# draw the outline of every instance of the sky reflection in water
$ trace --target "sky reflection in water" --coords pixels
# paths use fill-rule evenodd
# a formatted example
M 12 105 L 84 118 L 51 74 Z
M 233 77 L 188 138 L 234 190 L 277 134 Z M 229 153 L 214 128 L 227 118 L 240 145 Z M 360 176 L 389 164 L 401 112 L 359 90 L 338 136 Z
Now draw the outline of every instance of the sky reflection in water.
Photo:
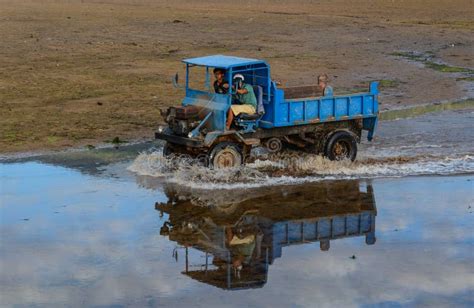
M 141 305 L 207 306 L 211 305 L 250 306 L 367 306 L 385 304 L 392 306 L 425 304 L 469 306 L 474 303 L 474 262 L 473 201 L 473 176 L 441 177 L 422 177 L 315 183 L 306 186 L 262 189 L 252 191 L 225 193 L 239 204 L 227 205 L 224 214 L 192 205 L 206 199 L 204 195 L 167 186 L 147 187 L 144 179 L 95 177 L 65 168 L 33 163 L 0 165 L 1 175 L 1 305 Z M 220 250 L 214 249 L 208 260 L 209 268 L 228 267 L 216 251 L 225 251 L 225 226 L 244 229 L 238 222 L 246 219 L 252 227 L 246 234 L 264 235 L 263 245 L 272 253 L 260 258 L 257 281 L 263 282 L 228 291 L 226 271 L 221 285 L 186 275 L 186 250 L 181 244 L 188 244 L 188 269 L 201 270 L 206 262 L 202 239 L 193 228 L 188 236 L 180 226 L 193 224 L 210 232 L 210 243 L 217 243 L 211 236 L 220 236 Z M 329 217 L 353 217 L 366 212 L 375 217 L 376 244 L 367 246 L 365 235 L 330 240 L 330 250 L 322 251 L 318 241 L 305 238 L 306 244 L 283 245 L 288 229 L 294 244 L 298 242 L 294 222 L 313 223 Z M 155 201 L 158 208 L 168 206 L 161 217 L 155 207 Z M 264 206 L 267 199 L 272 209 L 285 208 L 285 211 L 271 210 Z M 230 266 L 230 278 L 238 280 Z M 172 208 L 168 203 L 179 195 Z M 191 216 L 185 207 L 195 208 Z M 242 280 L 247 265 L 243 261 Z M 350 196 L 341 201 L 340 195 Z

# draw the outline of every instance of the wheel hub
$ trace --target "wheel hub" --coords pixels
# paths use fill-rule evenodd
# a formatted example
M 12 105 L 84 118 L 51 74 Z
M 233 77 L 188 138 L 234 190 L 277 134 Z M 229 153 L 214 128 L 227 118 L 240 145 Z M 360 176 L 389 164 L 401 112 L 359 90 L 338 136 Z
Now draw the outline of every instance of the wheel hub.
M 272 138 L 268 140 L 266 144 L 267 149 L 272 153 L 276 153 L 282 150 L 282 144 L 280 140 L 276 138 Z
M 333 151 L 334 156 L 340 159 L 347 157 L 349 150 L 347 143 L 342 141 L 338 141 L 334 146 Z
M 226 149 L 217 154 L 214 160 L 214 166 L 220 169 L 221 168 L 226 168 L 233 167 L 237 165 L 237 153 L 230 149 Z

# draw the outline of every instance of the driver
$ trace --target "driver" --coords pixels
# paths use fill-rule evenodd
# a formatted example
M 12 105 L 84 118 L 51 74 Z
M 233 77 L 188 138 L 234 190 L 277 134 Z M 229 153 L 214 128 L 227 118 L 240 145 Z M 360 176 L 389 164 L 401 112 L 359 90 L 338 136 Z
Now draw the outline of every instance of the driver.
M 227 93 L 229 89 L 229 83 L 224 79 L 225 73 L 224 69 L 216 68 L 213 71 L 214 75 L 216 79 L 214 82 L 213 86 L 214 86 L 215 93 L 220 94 L 227 94 Z
M 235 91 L 235 99 L 228 112 L 226 126 L 229 131 L 232 122 L 234 117 L 242 113 L 249 114 L 255 114 L 256 110 L 257 100 L 252 86 L 244 82 L 244 76 L 240 74 L 236 74 L 233 78 L 233 80 Z

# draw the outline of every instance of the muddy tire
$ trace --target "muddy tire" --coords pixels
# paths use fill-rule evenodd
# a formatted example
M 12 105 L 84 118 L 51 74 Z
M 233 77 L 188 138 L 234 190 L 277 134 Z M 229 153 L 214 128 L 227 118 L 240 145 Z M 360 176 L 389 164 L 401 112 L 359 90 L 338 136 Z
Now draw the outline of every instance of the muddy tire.
M 324 155 L 331 160 L 335 160 L 340 161 L 340 160 L 349 159 L 354 162 L 357 154 L 357 143 L 356 139 L 354 135 L 346 131 L 338 131 L 331 136 L 327 142 L 326 147 L 325 145 Z
M 214 169 L 220 169 L 236 167 L 240 166 L 243 162 L 243 156 L 241 148 L 237 144 L 230 142 L 223 142 L 214 146 L 211 151 L 209 157 L 209 166 Z

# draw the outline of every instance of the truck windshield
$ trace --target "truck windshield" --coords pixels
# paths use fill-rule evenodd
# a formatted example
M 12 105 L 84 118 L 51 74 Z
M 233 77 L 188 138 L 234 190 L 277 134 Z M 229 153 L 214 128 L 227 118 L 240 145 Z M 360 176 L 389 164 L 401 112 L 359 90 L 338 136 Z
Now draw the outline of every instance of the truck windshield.
M 212 68 L 200 66 L 190 66 L 188 73 L 188 88 L 194 90 L 203 91 L 201 92 L 215 93 L 212 86 L 214 79 L 212 72 Z

